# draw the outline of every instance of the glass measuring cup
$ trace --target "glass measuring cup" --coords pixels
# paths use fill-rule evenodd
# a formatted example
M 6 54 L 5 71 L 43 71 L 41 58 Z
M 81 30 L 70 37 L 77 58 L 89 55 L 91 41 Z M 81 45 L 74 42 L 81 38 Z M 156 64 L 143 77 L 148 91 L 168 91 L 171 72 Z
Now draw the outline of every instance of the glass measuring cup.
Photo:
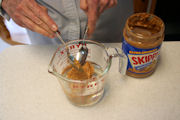
M 87 106 L 92 105 L 98 102 L 102 97 L 104 92 L 105 78 L 111 66 L 112 58 L 115 57 L 119 57 L 120 62 L 120 69 L 119 69 L 121 73 L 125 74 L 127 65 L 127 59 L 126 55 L 121 52 L 121 49 L 113 48 L 107 48 L 102 44 L 94 41 L 88 40 L 75 40 L 69 42 L 64 45 L 59 46 L 59 47 L 54 54 L 50 62 L 48 70 L 51 73 L 56 76 L 63 89 L 64 92 L 71 103 L 78 106 Z M 68 60 L 66 45 L 69 49 L 69 53 L 75 57 L 76 59 L 79 49 L 80 47 L 81 49 L 83 42 L 85 46 L 87 46 L 89 52 L 88 53 L 87 61 L 94 67 L 94 72 L 91 78 L 86 80 L 78 79 L 79 80 L 69 79 L 67 76 L 67 72 L 69 71 L 65 72 L 70 64 Z

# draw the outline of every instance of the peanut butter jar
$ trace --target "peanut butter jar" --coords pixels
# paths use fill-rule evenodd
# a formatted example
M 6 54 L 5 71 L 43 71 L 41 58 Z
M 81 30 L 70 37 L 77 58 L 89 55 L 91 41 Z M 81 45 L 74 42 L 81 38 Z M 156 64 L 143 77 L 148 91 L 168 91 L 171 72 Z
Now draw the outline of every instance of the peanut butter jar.
M 123 51 L 126 55 L 128 58 L 128 64 L 126 74 L 129 76 L 140 78 L 146 77 L 150 75 L 154 72 L 157 65 L 158 59 L 160 54 L 160 50 L 162 43 L 164 39 L 164 31 L 165 27 L 163 22 L 160 18 L 153 14 L 143 13 L 138 13 L 131 15 L 127 20 L 124 28 L 123 35 L 124 39 L 123 40 L 122 47 Z

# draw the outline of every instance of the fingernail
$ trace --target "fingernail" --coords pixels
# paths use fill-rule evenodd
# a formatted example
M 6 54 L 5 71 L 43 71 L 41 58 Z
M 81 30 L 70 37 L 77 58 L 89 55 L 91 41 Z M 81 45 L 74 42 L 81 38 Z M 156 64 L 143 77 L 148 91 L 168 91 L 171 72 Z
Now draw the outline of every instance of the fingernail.
M 54 38 L 54 36 L 53 35 L 49 35 L 50 38 Z
M 56 25 L 52 25 L 52 29 L 53 31 L 57 31 L 57 29 L 58 29 Z
M 56 34 L 53 34 L 53 38 L 57 37 L 56 36 Z

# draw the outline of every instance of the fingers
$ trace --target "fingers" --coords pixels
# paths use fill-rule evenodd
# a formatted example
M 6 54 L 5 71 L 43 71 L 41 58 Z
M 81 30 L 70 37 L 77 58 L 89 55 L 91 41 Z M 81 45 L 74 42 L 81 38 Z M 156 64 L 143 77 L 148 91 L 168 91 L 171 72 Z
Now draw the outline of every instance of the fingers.
M 80 0 L 80 8 L 86 12 L 87 14 L 88 8 L 87 0 Z
M 35 15 L 34 14 L 29 8 L 25 7 L 24 9 L 23 7 L 22 14 L 25 16 L 37 25 L 47 31 L 50 35 L 54 35 L 54 32 L 50 29 L 49 28 L 46 23 L 45 23 Z
M 89 0 L 87 1 L 88 5 L 88 15 L 87 13 L 88 17 L 88 36 L 90 36 L 94 31 L 96 26 L 96 22 L 99 16 L 98 9 L 99 5 L 98 7 L 98 0 Z
M 32 4 L 29 4 L 27 5 L 30 10 L 40 19 L 46 24 L 47 24 L 47 25 L 49 28 L 50 29 L 53 31 L 57 31 L 58 28 L 56 24 L 50 17 L 48 14 L 47 9 L 43 6 L 39 5 L 35 2 L 32 2 Z
M 96 26 L 96 22 L 99 17 L 99 16 L 103 11 L 116 5 L 117 5 L 117 0 L 81 0 L 80 3 L 81 10 L 82 8 L 86 13 L 88 17 L 88 36 L 90 36 L 94 31 Z
M 109 8 L 114 7 L 116 4 L 117 6 L 118 1 L 116 0 L 100 0 L 100 7 L 99 11 L 100 13 L 105 12 L 103 11 Z
M 55 34 L 54 31 L 56 31 L 58 27 L 57 26 L 53 20 L 52 20 L 48 14 L 48 13 L 47 9 L 43 6 L 39 5 L 35 0 L 3 0 L 2 5 L 2 6 L 11 18 L 19 25 L 23 27 L 29 28 L 31 30 L 35 32 L 37 32 L 41 34 L 52 38 Z
M 100 7 L 99 12 L 102 13 L 105 9 L 105 7 L 106 9 L 108 5 L 110 1 L 111 0 L 100 0 Z
M 15 14 L 15 17 L 19 19 L 14 19 L 14 20 L 17 24 L 21 26 L 29 29 L 33 31 L 41 34 L 48 37 L 52 38 L 55 37 L 47 32 L 47 31 L 40 27 L 36 24 L 33 22 L 28 18 L 24 16 L 19 14 Z
M 116 1 L 118 0 L 111 0 L 108 5 L 107 8 L 110 8 L 115 6 L 115 4 L 116 6 L 118 2 Z
M 33 22 L 28 18 L 24 16 L 20 16 L 22 20 L 23 27 L 25 27 L 33 31 L 41 34 L 48 37 L 52 38 L 55 36 L 53 34 L 49 34 L 46 30 L 42 28 Z
M 118 0 L 113 0 L 115 1 L 115 5 L 119 4 L 118 3 Z

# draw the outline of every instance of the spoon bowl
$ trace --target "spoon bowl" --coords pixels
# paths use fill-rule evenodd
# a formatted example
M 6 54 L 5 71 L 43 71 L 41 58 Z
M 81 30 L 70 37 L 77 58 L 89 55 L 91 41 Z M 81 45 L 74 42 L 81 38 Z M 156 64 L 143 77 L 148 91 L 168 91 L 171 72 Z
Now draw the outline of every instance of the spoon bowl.
M 77 54 L 76 58 L 82 66 L 83 65 L 85 65 L 83 64 L 87 61 L 86 60 L 88 53 L 88 49 L 84 42 L 85 39 L 87 34 L 88 29 L 88 25 L 86 25 L 85 32 L 83 37 L 83 41 L 82 46 L 79 50 L 78 54 Z
M 85 62 L 88 54 L 88 48 L 86 46 L 84 47 L 83 43 L 82 46 L 79 50 L 79 51 L 76 56 L 76 59 L 74 56 L 70 55 L 68 47 L 67 48 L 66 44 L 62 38 L 59 31 L 58 32 L 57 30 L 56 35 L 58 38 L 66 47 L 67 52 L 69 61 L 72 66 L 79 70 L 81 70 L 81 68 L 78 68 L 75 64 L 74 66 L 75 59 L 82 65 L 84 65 Z M 84 36 L 84 38 L 83 41 L 85 38 Z M 86 32 L 85 33 L 86 35 Z

